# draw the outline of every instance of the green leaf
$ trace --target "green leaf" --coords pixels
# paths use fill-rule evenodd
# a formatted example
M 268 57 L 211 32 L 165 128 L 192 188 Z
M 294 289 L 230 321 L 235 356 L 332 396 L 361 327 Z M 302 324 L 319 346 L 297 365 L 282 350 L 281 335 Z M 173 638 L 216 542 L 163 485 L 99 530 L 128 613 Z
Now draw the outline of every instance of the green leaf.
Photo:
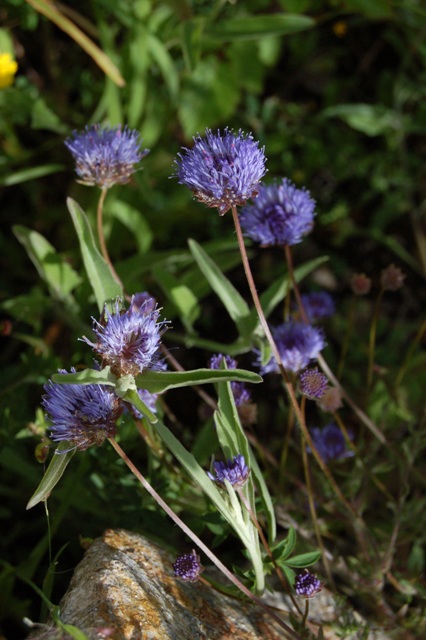
M 398 113 L 381 105 L 360 104 L 355 104 L 339 105 L 325 109 L 322 114 L 324 117 L 339 117 L 347 124 L 354 129 L 363 133 L 368 136 L 373 137 L 385 134 L 392 130 L 403 131 L 405 127 L 402 116 Z
M 131 375 L 126 375 L 118 379 L 115 389 L 116 394 L 124 400 L 129 402 L 152 423 L 156 423 L 158 419 L 151 411 L 139 396 L 134 377 Z
M 64 165 L 51 163 L 53 164 L 42 165 L 21 170 L 10 174 L 0 178 L 0 185 L 5 186 L 11 186 L 29 181 L 38 179 L 42 177 L 63 171 L 66 167 Z
M 176 66 L 166 47 L 163 42 L 151 33 L 147 33 L 149 52 L 152 58 L 157 64 L 160 69 L 169 91 L 170 97 L 173 101 L 177 98 L 179 90 L 179 77 Z
M 296 545 L 297 538 L 296 533 L 293 527 L 291 527 L 285 539 L 284 539 L 272 548 L 273 556 L 277 562 L 281 562 L 285 560 L 290 556 L 294 549 Z
M 191 330 L 193 323 L 197 320 L 200 315 L 201 311 L 196 297 L 191 290 L 191 289 L 183 284 L 178 280 L 167 270 L 157 266 L 152 271 L 154 277 L 159 283 L 165 293 L 179 312 L 181 318 L 187 329 Z
M 224 381 L 234 381 L 254 383 L 258 383 L 262 382 L 262 378 L 258 374 L 246 370 L 234 369 L 227 371 L 222 371 L 207 369 L 198 369 L 196 370 L 177 372 L 157 372 L 148 370 L 137 376 L 136 381 L 137 387 L 147 390 L 152 393 L 161 393 L 170 389 Z
M 219 297 L 229 314 L 231 318 L 236 324 L 240 333 L 244 337 L 250 336 L 256 325 L 257 319 L 251 313 L 247 304 L 238 291 L 226 277 L 215 263 L 195 240 L 190 239 L 188 243 L 192 254 L 200 269 L 212 288 Z
M 146 220 L 139 210 L 128 203 L 120 200 L 115 200 L 106 204 L 105 211 L 118 220 L 130 231 L 136 242 L 140 253 L 145 253 L 151 248 L 153 237 L 153 233 Z
M 84 212 L 76 202 L 70 198 L 67 198 L 67 205 L 79 239 L 81 252 L 88 277 L 94 292 L 100 313 L 103 309 L 105 302 L 109 302 L 123 295 L 121 286 L 115 281 L 107 264 L 99 252 L 95 244 L 94 239 L 90 225 Z
M 57 254 L 53 246 L 39 233 L 22 226 L 16 225 L 13 230 L 17 238 L 25 248 L 31 260 L 35 266 L 40 276 L 47 284 L 51 292 L 56 298 L 63 299 L 67 297 L 70 293 L 81 281 L 80 277 L 65 260 L 64 258 Z
M 314 551 L 306 553 L 297 555 L 285 560 L 285 564 L 291 567 L 296 568 L 303 568 L 314 564 L 319 561 L 321 555 L 320 551 Z
M 34 129 L 39 129 L 52 131 L 61 135 L 67 134 L 68 129 L 56 114 L 48 107 L 43 98 L 39 97 L 33 105 L 31 113 L 31 127 Z
M 275 14 L 249 16 L 240 18 L 228 19 L 206 27 L 205 36 L 224 41 L 240 39 L 255 39 L 267 36 L 281 36 L 296 33 L 311 28 L 315 26 L 315 21 L 311 17 L 295 14 L 289 14 L 273 13 Z
M 103 384 L 111 386 L 116 386 L 117 382 L 117 377 L 111 373 L 109 365 L 101 370 L 87 369 L 75 373 L 65 374 L 61 374 L 57 373 L 52 375 L 52 381 L 57 384 L 81 384 L 85 385 L 90 384 Z
M 252 474 L 249 479 L 252 507 L 255 511 L 254 498 L 253 477 L 258 488 L 268 523 L 269 537 L 272 542 L 276 536 L 276 521 L 272 501 L 270 494 L 255 456 L 250 446 L 241 424 L 230 384 L 219 384 L 218 392 L 219 400 L 218 409 L 215 413 L 215 422 L 220 443 L 226 457 L 231 458 L 241 453 L 247 462 Z M 221 366 L 226 367 L 225 362 Z
M 40 484 L 28 503 L 26 509 L 30 509 L 42 501 L 46 500 L 62 476 L 68 464 L 76 451 L 75 449 L 70 451 L 68 450 L 70 445 L 66 442 L 61 442 L 57 448 L 46 472 Z

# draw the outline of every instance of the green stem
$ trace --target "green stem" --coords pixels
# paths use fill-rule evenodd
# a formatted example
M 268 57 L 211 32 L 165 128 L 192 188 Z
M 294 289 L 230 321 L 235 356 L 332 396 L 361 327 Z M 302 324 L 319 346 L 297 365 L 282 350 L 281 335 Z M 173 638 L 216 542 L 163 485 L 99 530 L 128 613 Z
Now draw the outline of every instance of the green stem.
M 99 244 L 101 249 L 102 255 L 110 270 L 113 277 L 118 284 L 123 288 L 123 284 L 115 269 L 109 256 L 107 248 L 104 234 L 103 229 L 103 209 L 106 196 L 108 189 L 106 188 L 101 188 L 101 193 L 98 204 L 97 211 L 97 229 Z
M 372 385 L 373 379 L 374 362 L 375 354 L 375 348 L 377 328 L 378 321 L 380 310 L 381 300 L 384 292 L 383 288 L 381 288 L 378 295 L 375 306 L 372 320 L 370 328 L 369 343 L 368 360 L 367 383 L 367 387 L 369 391 Z
M 313 442 L 308 430 L 297 400 L 295 390 L 283 363 L 265 317 L 255 285 L 245 248 L 244 241 L 236 207 L 232 207 L 232 213 L 243 265 L 254 304 L 256 309 L 263 329 L 284 380 L 285 385 L 290 401 L 293 406 L 298 423 L 307 442 L 318 464 L 330 483 L 335 493 L 353 517 L 358 520 L 359 516 L 353 508 L 347 501 L 331 473 L 319 454 Z
M 119 456 L 142 485 L 164 511 L 181 529 L 205 554 L 228 579 L 243 593 L 251 600 L 257 604 L 271 616 L 285 631 L 287 636 L 296 640 L 301 640 L 300 636 L 289 627 L 283 620 L 273 613 L 270 609 L 261 599 L 256 596 L 242 583 L 232 573 L 210 550 L 192 530 L 187 526 L 167 504 L 149 483 L 132 462 L 114 438 L 109 438 L 108 440 Z

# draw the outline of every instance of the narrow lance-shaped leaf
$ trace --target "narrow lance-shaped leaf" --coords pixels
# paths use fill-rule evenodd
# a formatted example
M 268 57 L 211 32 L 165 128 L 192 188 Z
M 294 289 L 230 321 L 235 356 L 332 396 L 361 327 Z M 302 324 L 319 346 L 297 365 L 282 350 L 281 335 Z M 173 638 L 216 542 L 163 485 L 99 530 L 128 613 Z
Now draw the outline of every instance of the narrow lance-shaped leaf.
M 66 442 L 61 442 L 58 447 L 40 484 L 28 503 L 26 509 L 30 509 L 42 501 L 46 500 L 55 486 L 59 481 L 76 450 L 66 450 L 69 449 L 70 444 Z
M 176 372 L 157 372 L 148 370 L 137 376 L 136 381 L 137 387 L 145 389 L 152 393 L 160 393 L 170 389 L 224 381 L 235 381 L 253 383 L 258 383 L 262 382 L 262 378 L 256 373 L 241 369 L 237 369 L 222 371 L 207 369 L 199 369 L 190 371 Z
M 113 300 L 118 297 L 122 296 L 122 289 L 119 284 L 115 281 L 107 264 L 96 247 L 92 231 L 90 225 L 84 212 L 78 204 L 78 203 L 68 197 L 67 205 L 77 233 L 80 245 L 81 252 L 88 277 L 95 295 L 99 311 L 102 311 L 105 303 Z

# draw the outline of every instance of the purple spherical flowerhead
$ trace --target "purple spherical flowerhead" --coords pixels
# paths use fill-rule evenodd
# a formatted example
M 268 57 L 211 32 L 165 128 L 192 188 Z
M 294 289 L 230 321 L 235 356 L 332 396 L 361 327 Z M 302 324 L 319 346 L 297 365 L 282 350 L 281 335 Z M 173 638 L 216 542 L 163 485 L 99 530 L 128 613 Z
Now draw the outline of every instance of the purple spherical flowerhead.
M 114 437 L 116 430 L 116 422 L 123 409 L 122 401 L 114 393 L 111 387 L 107 385 L 90 384 L 86 385 L 78 384 L 60 384 L 49 381 L 44 387 L 46 393 L 43 397 L 42 404 L 52 425 L 50 429 L 50 438 L 56 442 L 69 441 L 72 447 L 82 451 L 94 444 L 100 446 L 106 438 Z M 59 370 L 59 374 L 67 374 L 66 370 Z M 71 368 L 71 373 L 75 373 L 75 369 Z
M 233 381 L 231 384 L 231 389 L 233 393 L 235 404 L 238 407 L 248 403 L 251 401 L 251 393 L 243 382 Z M 210 358 L 210 369 L 221 369 L 222 360 L 225 359 L 225 362 L 228 369 L 237 369 L 237 361 L 228 355 L 216 354 Z
M 323 428 L 315 427 L 311 428 L 310 431 L 313 443 L 323 461 L 327 463 L 333 460 L 338 460 L 353 456 L 354 452 L 348 448 L 344 437 L 339 427 L 335 423 L 330 423 Z M 307 450 L 310 451 L 309 447 Z
M 240 130 L 236 133 L 226 127 L 223 133 L 214 133 L 208 128 L 203 139 L 199 134 L 194 139 L 194 145 L 192 149 L 185 148 L 176 161 L 176 176 L 180 184 L 186 185 L 193 193 L 196 199 L 211 208 L 218 208 L 220 216 L 224 214 L 234 206 L 245 204 L 247 200 L 257 195 L 259 182 L 266 173 L 264 149 L 259 147 L 259 143 L 253 139 L 252 134 L 245 134 Z
M 293 245 L 301 242 L 302 238 L 312 229 L 315 212 L 315 203 L 307 190 L 297 188 L 285 177 L 281 182 L 274 182 L 269 185 L 261 185 L 256 198 L 253 204 L 245 206 L 240 215 L 240 221 L 244 234 L 264 246 L 277 245 Z
M 303 306 L 308 319 L 311 323 L 331 316 L 335 313 L 335 306 L 334 301 L 331 295 L 324 291 L 319 291 L 301 295 L 301 297 Z
M 97 124 L 87 126 L 82 132 L 74 131 L 71 137 L 65 139 L 65 145 L 71 153 L 76 163 L 76 171 L 82 183 L 89 186 L 98 186 L 102 188 L 109 188 L 115 184 L 126 184 L 135 170 L 135 166 L 150 150 L 141 150 L 139 133 L 135 130 L 119 126 L 111 128 L 103 127 Z
M 295 583 L 295 589 L 296 595 L 308 598 L 315 596 L 318 592 L 322 590 L 323 586 L 322 582 L 312 573 L 305 569 L 302 573 L 296 576 Z
M 185 582 L 195 582 L 197 580 L 204 569 L 201 564 L 200 559 L 194 549 L 192 553 L 179 556 L 173 564 L 174 573 L 176 577 Z
M 319 328 L 299 322 L 290 321 L 282 324 L 272 330 L 273 337 L 285 369 L 297 373 L 302 369 L 309 365 L 311 361 L 317 358 L 320 352 L 326 344 L 324 338 L 323 333 Z M 261 366 L 261 373 L 279 372 L 279 368 L 276 360 L 273 355 L 266 365 Z
M 94 343 L 85 337 L 81 338 L 102 358 L 104 365 L 109 365 L 113 373 L 118 376 L 129 374 L 134 375 L 141 373 L 146 369 L 162 369 L 162 364 L 159 354 L 161 337 L 165 330 L 165 321 L 158 322 L 159 312 L 156 306 L 152 310 L 150 301 L 145 301 L 139 306 L 132 297 L 129 308 L 124 312 L 118 299 L 116 303 L 115 313 L 110 314 L 105 306 L 103 317 L 101 323 L 93 319 L 93 330 L 98 340 Z
M 299 377 L 299 389 L 302 394 L 309 399 L 316 400 L 323 396 L 328 387 L 328 380 L 326 376 L 319 371 L 317 367 L 313 368 L 309 368 L 302 372 Z
M 234 460 L 229 460 L 225 463 L 220 461 L 216 461 L 213 463 L 214 475 L 209 472 L 207 474 L 211 480 L 219 484 L 224 484 L 225 479 L 230 482 L 231 485 L 238 488 L 243 486 L 247 480 L 250 474 L 250 470 L 247 466 L 243 455 L 239 454 L 232 459 Z

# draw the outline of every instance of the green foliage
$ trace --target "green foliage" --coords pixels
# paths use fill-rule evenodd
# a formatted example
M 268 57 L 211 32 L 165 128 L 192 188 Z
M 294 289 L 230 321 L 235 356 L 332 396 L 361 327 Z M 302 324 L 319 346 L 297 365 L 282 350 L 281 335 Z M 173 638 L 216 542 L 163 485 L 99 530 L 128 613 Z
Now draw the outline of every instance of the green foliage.
M 84 371 L 56 381 L 115 384 L 120 395 L 142 412 L 146 449 L 142 449 L 131 417 L 124 415 L 118 432 L 123 445 L 168 503 L 235 564 L 235 548 L 246 548 L 252 567 L 240 572 L 261 587 L 261 574 L 275 571 L 272 561 L 261 547 L 254 526 L 233 488 L 218 489 L 205 474 L 212 456 L 231 457 L 243 451 L 252 472 L 244 493 L 268 535 L 274 559 L 292 586 L 297 571 L 314 564 L 327 584 L 327 570 L 314 549 L 318 546 L 309 515 L 300 437 L 279 383 L 270 376 L 252 389 L 258 422 L 246 424 L 234 404 L 230 382 L 260 382 L 252 369 L 255 348 L 265 363 L 271 356 L 245 285 L 230 222 L 197 204 L 171 176 L 176 151 L 208 127 L 250 130 L 266 147 L 269 180 L 284 175 L 312 190 L 318 213 L 312 235 L 294 249 L 295 279 L 303 292 L 325 286 L 333 293 L 338 311 L 325 325 L 328 346 L 323 355 L 349 395 L 385 435 L 386 442 L 378 441 L 346 401 L 338 414 L 349 435 L 354 456 L 328 464 L 333 476 L 365 525 L 348 514 L 310 454 L 309 461 L 320 532 L 346 597 L 337 615 L 340 635 L 368 633 L 388 610 L 401 629 L 423 637 L 425 515 L 424 484 L 424 324 L 426 252 L 424 225 L 425 45 L 426 15 L 421 3 L 356 0 L 212 2 L 104 0 L 66 7 L 39 0 L 4 0 L 0 49 L 16 56 L 19 69 L 14 85 L 0 90 L 0 200 L 4 226 L 0 233 L 0 254 L 2 259 L 0 405 L 1 525 L 0 623 L 40 617 L 40 600 L 66 634 L 83 639 L 81 632 L 63 624 L 53 604 L 66 587 L 63 571 L 81 558 L 78 536 L 98 536 L 106 527 L 123 526 L 163 536 L 176 549 L 186 543 L 106 446 L 77 455 L 72 451 L 53 456 L 45 471 L 36 461 L 35 448 L 49 446 L 40 406 L 43 385 L 59 368 L 73 366 Z M 113 187 L 105 202 L 105 234 L 111 257 L 126 292 L 150 291 L 172 324 L 163 341 L 187 371 L 146 372 L 134 380 L 118 379 L 107 370 L 94 371 L 89 351 L 77 338 L 90 333 L 90 319 L 124 292 L 99 251 L 94 233 L 98 194 L 76 183 L 63 138 L 90 122 L 125 123 L 139 130 L 150 152 L 128 186 Z M 292 307 L 290 278 L 280 252 L 246 244 L 266 318 L 275 326 Z M 394 261 L 408 276 L 401 291 L 385 292 L 380 306 L 375 347 L 373 384 L 366 385 L 371 323 L 380 289 L 380 271 Z M 239 358 L 237 371 L 212 371 L 205 368 L 210 355 L 218 351 Z M 370 294 L 352 297 L 351 274 L 363 272 L 374 279 Z M 310 402 L 307 407 L 308 426 L 322 426 L 335 419 Z M 215 420 L 192 390 L 198 385 L 218 398 Z M 162 394 L 156 417 L 137 394 L 138 387 Z M 45 574 L 52 569 L 45 511 L 38 503 L 48 499 L 56 572 Z M 350 611 L 354 602 L 369 621 L 364 623 Z

